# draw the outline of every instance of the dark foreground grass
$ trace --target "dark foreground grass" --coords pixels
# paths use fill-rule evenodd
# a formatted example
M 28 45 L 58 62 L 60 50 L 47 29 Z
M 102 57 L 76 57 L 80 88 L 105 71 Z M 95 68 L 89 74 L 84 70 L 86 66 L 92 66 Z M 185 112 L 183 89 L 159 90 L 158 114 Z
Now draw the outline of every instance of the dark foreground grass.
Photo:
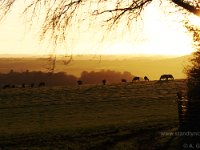
M 76 149 L 81 150 L 90 149 L 101 150 L 106 149 L 121 150 L 125 149 L 129 150 L 146 149 L 175 149 L 179 148 L 179 138 L 171 136 L 163 136 L 160 132 L 176 131 L 178 126 L 178 118 L 176 98 L 176 92 L 181 89 L 185 88 L 184 81 L 177 81 L 160 84 L 154 82 L 144 83 L 109 85 L 106 86 L 96 85 L 68 88 L 70 87 L 62 87 L 26 89 L 5 89 L 0 91 L 0 149 Z
M 121 129 L 120 127 L 110 128 L 106 130 L 105 129 L 99 130 L 94 130 L 90 128 L 90 130 L 84 132 L 79 130 L 75 130 L 73 134 L 66 131 L 59 132 L 57 131 L 52 132 L 38 133 L 22 135 L 13 136 L 1 138 L 1 148 L 4 149 L 84 149 L 100 149 L 98 150 L 107 149 L 127 149 L 131 150 L 144 149 L 163 149 L 172 148 L 177 149 L 178 145 L 176 144 L 174 138 L 172 143 L 168 143 L 172 137 L 161 137 L 160 132 L 164 130 L 165 131 L 170 128 L 171 131 L 172 126 L 159 125 L 154 127 L 144 128 L 139 130 L 137 129 L 132 129 L 133 127 L 125 128 Z

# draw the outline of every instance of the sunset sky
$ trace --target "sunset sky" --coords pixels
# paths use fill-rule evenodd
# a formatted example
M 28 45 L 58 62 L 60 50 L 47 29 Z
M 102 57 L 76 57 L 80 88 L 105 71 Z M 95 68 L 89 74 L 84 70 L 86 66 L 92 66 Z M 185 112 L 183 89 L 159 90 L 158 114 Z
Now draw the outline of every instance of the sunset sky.
M 64 43 L 56 48 L 56 53 L 59 54 L 132 54 L 159 55 L 173 55 L 178 56 L 190 54 L 193 50 L 192 45 L 192 37 L 190 34 L 186 33 L 186 29 L 180 25 L 181 16 L 175 16 L 171 14 L 167 14 L 158 6 L 154 4 L 150 4 L 145 10 L 143 16 L 143 22 L 139 21 L 129 30 L 126 28 L 119 27 L 116 31 L 112 31 L 109 35 L 104 33 L 108 32 L 95 27 L 84 29 L 78 29 L 70 34 L 73 35 Z M 48 40 L 41 43 L 39 41 L 39 27 L 35 24 L 30 31 L 27 21 L 26 23 L 25 23 L 21 14 L 19 13 L 22 11 L 21 6 L 17 6 L 0 24 L 0 54 L 21 54 L 42 55 L 51 53 L 53 51 L 53 47 L 48 45 Z M 200 20 L 199 19 L 193 19 L 196 21 Z M 102 41 L 103 34 L 105 36 Z

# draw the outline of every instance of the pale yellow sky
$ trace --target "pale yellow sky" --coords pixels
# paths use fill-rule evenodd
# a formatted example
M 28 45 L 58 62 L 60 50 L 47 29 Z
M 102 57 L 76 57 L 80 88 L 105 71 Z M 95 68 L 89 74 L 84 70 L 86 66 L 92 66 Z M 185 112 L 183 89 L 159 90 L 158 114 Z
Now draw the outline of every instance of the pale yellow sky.
M 152 4 L 145 9 L 143 18 L 143 22 L 138 21 L 137 25 L 134 24 L 130 30 L 119 28 L 115 31 L 113 31 L 109 34 L 104 34 L 106 33 L 98 28 L 78 29 L 73 31 L 66 42 L 56 48 L 56 52 L 62 54 L 130 54 L 139 54 L 162 55 L 186 55 L 192 53 L 192 36 L 187 34 L 185 29 L 181 27 L 176 18 L 171 20 L 172 16 L 165 17 L 167 16 L 154 4 Z M 39 39 L 39 28 L 35 25 L 30 31 L 27 24 L 23 23 L 22 17 L 20 14 L 18 6 L 8 17 L 7 16 L 4 20 L 0 25 L 0 54 L 28 54 L 39 55 L 48 54 L 52 52 L 53 48 L 47 44 L 49 42 L 40 43 L 38 39 Z M 102 35 L 105 35 L 105 37 L 102 41 Z M 177 18 L 181 18 L 178 15 Z

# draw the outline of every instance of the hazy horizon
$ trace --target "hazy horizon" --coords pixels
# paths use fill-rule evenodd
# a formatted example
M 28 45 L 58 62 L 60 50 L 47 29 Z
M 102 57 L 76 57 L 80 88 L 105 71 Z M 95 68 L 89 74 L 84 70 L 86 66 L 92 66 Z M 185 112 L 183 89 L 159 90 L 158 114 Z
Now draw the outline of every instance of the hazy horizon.
M 27 53 L 21 54 L 12 54 L 7 53 L 3 54 L 0 54 L 0 58 L 4 58 L 11 57 L 16 58 L 14 57 L 18 58 L 22 57 L 23 59 L 23 57 L 32 58 L 30 57 L 36 58 L 54 56 L 59 57 L 57 58 L 64 57 L 72 57 L 70 56 L 75 57 L 113 57 L 113 56 L 118 58 L 120 57 L 124 57 L 122 58 L 126 57 L 128 58 L 135 57 L 139 57 L 143 58 L 142 57 L 146 58 L 155 57 L 155 58 L 158 57 L 158 59 L 167 58 L 172 58 L 183 57 L 192 55 L 192 52 L 191 54 L 181 55 L 170 55 L 154 54 L 55 54 L 57 55 L 49 54 L 25 54 Z
M 93 71 L 98 72 L 104 70 L 110 70 L 122 72 L 127 71 L 136 76 L 142 77 L 147 76 L 152 80 L 159 79 L 161 74 L 173 74 L 176 79 L 186 78 L 186 73 L 185 75 L 184 70 L 190 63 L 190 55 L 183 56 L 179 57 L 164 57 L 158 56 L 160 57 L 155 56 L 147 57 L 137 57 L 133 55 L 118 56 L 110 55 L 99 56 L 89 55 L 79 55 L 71 57 L 57 57 L 57 58 L 54 70 L 56 72 L 65 72 L 68 74 L 74 75 L 79 78 L 83 71 Z M 27 70 L 32 71 L 43 71 L 48 72 L 47 68 L 51 67 L 52 63 L 50 57 L 2 57 L 0 63 L 0 73 L 7 73 L 12 70 L 19 72 L 23 72 Z

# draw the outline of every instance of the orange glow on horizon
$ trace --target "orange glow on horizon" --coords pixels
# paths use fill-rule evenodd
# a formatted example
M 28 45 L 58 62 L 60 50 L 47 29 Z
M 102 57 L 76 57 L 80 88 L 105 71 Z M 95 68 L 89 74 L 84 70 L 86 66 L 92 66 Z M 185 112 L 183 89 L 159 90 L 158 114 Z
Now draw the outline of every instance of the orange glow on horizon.
M 193 52 L 192 42 L 192 36 L 187 34 L 185 30 L 181 28 L 179 23 L 175 23 L 171 22 L 166 23 L 166 19 L 163 19 L 165 15 L 160 12 L 160 10 L 154 6 L 149 6 L 145 9 L 144 18 L 144 27 L 142 32 L 138 31 L 130 31 L 126 30 L 124 34 L 118 33 L 120 30 L 112 33 L 114 34 L 107 39 L 106 38 L 103 42 L 99 42 L 100 36 L 104 33 L 98 29 L 89 29 L 85 31 L 80 31 L 80 33 L 71 33 L 72 35 L 71 39 L 67 40 L 62 46 L 58 46 L 55 50 L 56 54 L 107 54 L 118 55 L 122 54 L 153 55 L 171 55 L 176 56 L 187 55 Z M 40 45 L 40 43 L 36 40 L 39 36 L 39 28 L 34 27 L 31 32 L 27 29 L 23 23 L 16 19 L 19 14 L 14 12 L 1 24 L 0 33 L 1 34 L 0 41 L 0 54 L 21 54 L 46 55 L 52 52 L 53 47 L 49 46 L 47 41 Z M 192 21 L 200 23 L 200 18 L 197 18 Z M 16 12 L 20 11 L 17 8 Z

